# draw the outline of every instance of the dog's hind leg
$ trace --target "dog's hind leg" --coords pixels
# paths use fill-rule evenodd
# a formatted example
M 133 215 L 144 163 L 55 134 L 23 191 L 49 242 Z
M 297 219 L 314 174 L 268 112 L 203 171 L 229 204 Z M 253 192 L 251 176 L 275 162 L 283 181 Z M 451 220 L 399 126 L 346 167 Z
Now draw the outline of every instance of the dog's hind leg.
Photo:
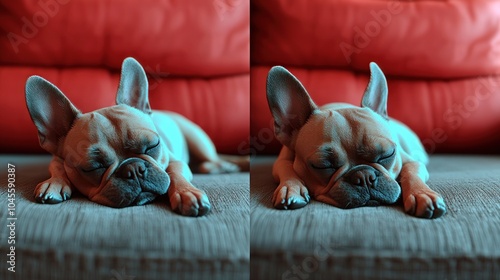
M 230 173 L 249 170 L 249 156 L 239 156 L 219 155 L 214 144 L 207 134 L 197 125 L 181 115 L 173 113 L 168 113 L 171 118 L 178 124 L 186 140 L 190 154 L 190 165 L 194 172 L 215 174 L 226 173 Z

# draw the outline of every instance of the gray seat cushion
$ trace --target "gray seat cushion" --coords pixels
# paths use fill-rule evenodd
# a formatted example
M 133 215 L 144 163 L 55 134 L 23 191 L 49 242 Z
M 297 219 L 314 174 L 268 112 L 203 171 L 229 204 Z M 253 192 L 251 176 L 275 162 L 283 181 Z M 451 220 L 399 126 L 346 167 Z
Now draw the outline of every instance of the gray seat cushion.
M 71 200 L 55 205 L 44 205 L 33 202 L 33 190 L 37 183 L 48 178 L 47 166 L 50 158 L 46 156 L 17 156 L 3 155 L 0 160 L 1 187 L 0 200 L 0 218 L 5 226 L 7 219 L 7 162 L 16 165 L 16 273 L 8 272 L 5 260 L 10 246 L 5 238 L 1 238 L 0 249 L 4 257 L 0 279 L 207 279 L 249 279 L 249 173 L 225 175 L 195 175 L 194 184 L 206 191 L 211 201 L 212 211 L 205 216 L 197 218 L 180 216 L 169 209 L 167 198 L 147 205 L 116 209 L 96 204 L 77 194 Z
M 253 279 L 498 279 L 500 272 L 500 156 L 468 156 L 440 155 L 431 157 L 429 186 L 442 194 L 447 202 L 448 211 L 443 217 L 433 220 L 415 218 L 404 213 L 401 203 L 391 206 L 367 207 L 345 210 L 314 201 L 302 209 L 292 210 L 274 210 L 270 199 L 277 184 L 272 180 L 271 169 L 274 158 L 261 158 L 254 161 L 251 177 L 251 270 Z

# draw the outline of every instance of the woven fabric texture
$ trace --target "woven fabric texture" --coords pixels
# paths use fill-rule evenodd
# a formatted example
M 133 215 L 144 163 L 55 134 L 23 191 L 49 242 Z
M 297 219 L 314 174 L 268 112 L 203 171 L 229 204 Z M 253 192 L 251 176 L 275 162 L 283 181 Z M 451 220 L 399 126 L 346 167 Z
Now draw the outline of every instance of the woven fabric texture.
M 251 179 L 251 267 L 252 279 L 496 279 L 500 272 L 500 198 L 498 194 L 500 187 L 500 156 L 468 156 L 440 155 L 431 157 L 429 186 L 443 195 L 449 210 L 443 217 L 433 220 L 415 218 L 404 213 L 402 205 L 367 207 L 345 210 L 314 201 L 302 209 L 288 211 L 272 209 L 271 199 L 275 186 L 271 174 L 273 158 L 261 158 L 253 164 Z
M 249 279 L 249 200 L 248 173 L 225 175 L 195 175 L 193 184 L 206 191 L 213 209 L 205 216 L 197 218 L 184 217 L 171 211 L 166 198 L 147 205 L 117 209 L 95 204 L 79 194 L 67 201 L 56 205 L 43 205 L 34 202 L 33 191 L 36 184 L 48 177 L 47 167 L 49 156 L 1 156 L 0 166 L 5 166 L 1 172 L 0 202 L 7 202 L 7 162 L 16 165 L 16 273 L 8 272 L 4 261 L 0 274 L 0 279 L 129 279 L 183 279 Z M 0 218 L 5 229 L 7 218 L 7 204 L 0 208 Z M 9 245 L 2 235 L 0 252 L 8 252 Z

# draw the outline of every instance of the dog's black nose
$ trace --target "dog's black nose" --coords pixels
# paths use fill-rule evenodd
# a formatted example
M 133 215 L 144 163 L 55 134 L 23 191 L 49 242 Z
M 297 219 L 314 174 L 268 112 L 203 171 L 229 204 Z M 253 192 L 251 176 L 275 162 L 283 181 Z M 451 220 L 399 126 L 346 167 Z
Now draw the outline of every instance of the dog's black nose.
M 128 159 L 122 163 L 117 172 L 118 177 L 125 179 L 131 179 L 133 180 L 142 179 L 146 176 L 147 170 L 146 165 L 144 161 L 140 159 Z
M 362 168 L 357 168 L 351 171 L 350 172 L 347 177 L 347 182 L 353 185 L 370 188 L 374 186 L 378 176 L 378 171 L 370 167 L 360 167 Z

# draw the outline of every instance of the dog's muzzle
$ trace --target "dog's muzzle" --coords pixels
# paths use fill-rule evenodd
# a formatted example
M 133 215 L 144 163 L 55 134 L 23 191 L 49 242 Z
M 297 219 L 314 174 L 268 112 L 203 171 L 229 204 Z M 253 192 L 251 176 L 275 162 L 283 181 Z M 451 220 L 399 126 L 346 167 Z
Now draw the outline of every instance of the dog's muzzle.
M 170 178 L 166 172 L 155 165 L 143 159 L 137 158 L 130 158 L 121 162 L 99 193 L 90 199 L 104 205 L 118 208 L 136 205 L 142 205 L 152 201 L 158 196 L 166 193 L 170 184 Z
M 117 177 L 122 179 L 127 180 L 135 181 L 143 179 L 147 176 L 147 165 L 151 165 L 145 161 L 141 159 L 135 158 L 130 158 L 122 162 L 115 173 Z
M 395 202 L 401 193 L 398 183 L 387 176 L 380 171 L 369 165 L 358 165 L 350 170 L 339 179 L 329 191 L 328 194 L 332 199 L 338 203 L 339 207 L 344 208 L 353 208 L 367 205 L 372 206 L 383 204 L 390 204 Z

